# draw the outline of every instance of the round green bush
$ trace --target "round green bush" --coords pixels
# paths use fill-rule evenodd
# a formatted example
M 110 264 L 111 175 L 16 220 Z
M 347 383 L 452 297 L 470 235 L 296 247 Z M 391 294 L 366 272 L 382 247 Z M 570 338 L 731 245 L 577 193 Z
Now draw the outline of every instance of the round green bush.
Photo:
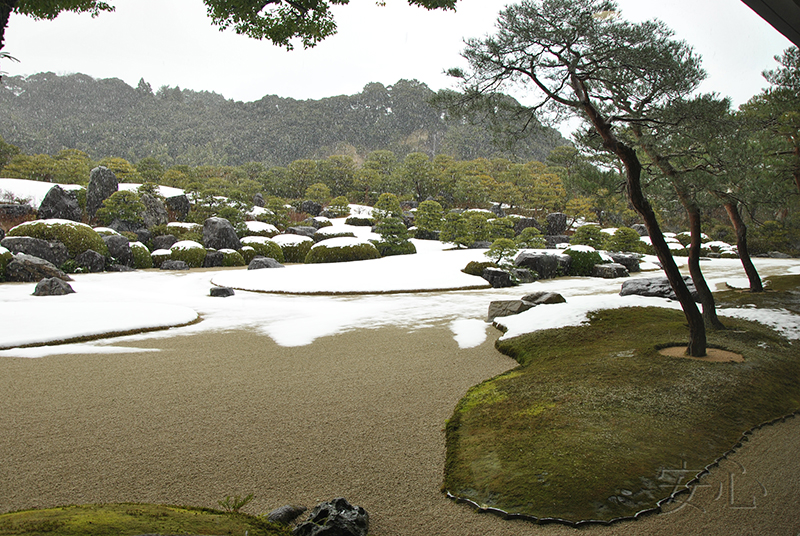
M 159 249 L 151 252 L 151 259 L 153 267 L 160 268 L 161 264 L 165 261 L 171 259 L 171 251 L 166 249 Z
M 170 257 L 173 260 L 183 260 L 191 268 L 202 267 L 206 254 L 205 248 L 199 243 L 194 241 L 185 240 L 175 243 L 170 249 L 171 254 Z
M 373 243 L 382 257 L 398 255 L 416 254 L 417 252 L 416 248 L 413 243 L 406 241 L 399 243 L 395 243 L 383 241 L 377 241 Z
M 244 259 L 242 255 L 237 251 L 232 249 L 225 248 L 218 251 L 223 254 L 222 266 L 226 267 L 239 266 L 245 266 L 246 264 Z
M 570 243 L 576 245 L 586 245 L 596 249 L 602 249 L 604 245 L 607 236 L 602 231 L 599 226 L 592 224 L 580 226 L 571 238 Z
M 344 217 L 350 215 L 349 200 L 344 196 L 340 196 L 333 199 L 328 206 L 326 210 L 333 217 Z
M 145 245 L 138 241 L 130 242 L 130 246 L 133 258 L 134 266 L 137 269 L 147 269 L 153 267 L 153 261 L 150 252 Z
M 281 246 L 274 241 L 268 238 L 260 236 L 249 236 L 241 239 L 242 246 L 248 246 L 254 250 L 254 255 L 261 255 L 272 258 L 281 263 L 285 261 L 283 252 Z M 248 260 L 245 256 L 245 260 L 249 263 L 252 257 Z
M 258 254 L 252 246 L 243 246 L 239 251 L 243 258 L 246 264 L 249 264 Z
M 360 239 L 346 238 L 335 238 L 319 242 L 312 247 L 305 258 L 305 263 L 326 263 L 343 262 L 372 259 L 380 258 L 380 254 L 378 250 L 372 243 L 366 242 Z
M 370 218 L 364 218 L 353 216 L 346 218 L 345 222 L 347 225 L 356 226 L 367 226 L 371 227 L 375 224 L 375 220 Z
M 605 249 L 609 251 L 628 252 L 638 253 L 643 251 L 642 243 L 640 239 L 640 235 L 633 229 L 628 227 L 620 227 L 615 231 L 613 235 L 607 238 L 605 245 Z
M 243 236 L 259 236 L 271 238 L 272 237 L 279 234 L 280 232 L 276 226 L 271 224 L 259 221 L 247 221 L 242 224 L 247 229 L 247 233 Z
M 311 238 L 303 236 L 291 234 L 275 236 L 272 240 L 279 245 L 283 254 L 284 262 L 289 263 L 303 263 L 311 248 L 315 244 Z
M 6 268 L 8 264 L 13 258 L 12 253 L 7 249 L 1 246 L 0 247 L 0 282 L 5 281 L 5 274 Z
M 563 252 L 571 257 L 569 275 L 574 276 L 591 276 L 593 268 L 596 264 L 601 264 L 603 261 L 599 253 L 589 247 L 583 248 L 568 248 Z
M 7 236 L 27 236 L 47 240 L 59 241 L 67 247 L 70 257 L 74 257 L 90 249 L 107 256 L 108 250 L 101 236 L 88 225 L 68 220 L 53 219 L 26 222 L 16 226 L 8 231 Z
M 542 236 L 541 232 L 535 227 L 527 227 L 521 231 L 521 232 L 515 239 L 515 241 L 520 248 L 525 249 L 542 249 L 547 247 L 547 240 Z
M 486 262 L 472 261 L 467 264 L 467 266 L 461 271 L 470 275 L 478 276 L 482 276 L 484 269 L 489 267 L 494 268 L 498 268 L 497 264 L 493 262 Z

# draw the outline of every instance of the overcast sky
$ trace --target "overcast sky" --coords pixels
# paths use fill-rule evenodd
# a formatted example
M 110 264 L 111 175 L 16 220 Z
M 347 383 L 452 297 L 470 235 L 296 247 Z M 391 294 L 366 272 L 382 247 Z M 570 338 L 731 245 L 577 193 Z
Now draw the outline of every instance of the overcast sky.
M 232 100 L 253 101 L 270 94 L 299 99 L 316 99 L 337 95 L 358 93 L 369 81 L 390 85 L 403 78 L 419 80 L 435 90 L 453 86 L 453 81 L 442 74 L 443 69 L 464 64 L 460 56 L 464 38 L 493 34 L 497 14 L 508 0 L 459 0 L 457 12 L 432 12 L 408 5 L 406 0 L 386 0 L 386 7 L 377 6 L 375 0 L 351 0 L 349 5 L 335 7 L 339 33 L 310 50 L 287 51 L 266 41 L 256 41 L 211 25 L 202 0 L 109 0 L 117 11 L 97 16 L 62 14 L 54 21 L 37 21 L 13 14 L 6 32 L 6 52 L 19 59 L 20 63 L 3 62 L 0 68 L 12 75 L 26 75 L 47 71 L 63 74 L 80 72 L 96 78 L 120 78 L 134 87 L 142 77 L 156 90 L 163 85 L 217 92 Z M 766 86 L 760 72 L 776 65 L 772 58 L 792 44 L 738 0 L 618 0 L 624 17 L 634 21 L 659 17 L 703 56 L 703 65 L 710 76 L 700 89 L 730 96 L 737 106 Z

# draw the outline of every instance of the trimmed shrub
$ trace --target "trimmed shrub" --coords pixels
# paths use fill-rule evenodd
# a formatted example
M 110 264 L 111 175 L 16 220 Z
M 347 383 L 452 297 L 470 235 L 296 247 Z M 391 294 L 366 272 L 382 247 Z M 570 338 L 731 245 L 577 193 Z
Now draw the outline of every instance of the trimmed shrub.
M 170 256 L 171 260 L 183 260 L 191 268 L 202 267 L 206 254 L 205 248 L 199 243 L 195 241 L 184 240 L 176 243 L 170 248 L 171 255 Z
M 222 266 L 226 267 L 239 266 L 244 266 L 246 265 L 245 261 L 243 257 L 238 251 L 228 248 L 224 248 L 217 251 L 223 254 Z
M 142 219 L 141 215 L 146 209 L 135 192 L 125 190 L 121 190 L 114 193 L 102 202 L 101 207 L 97 210 L 96 215 L 97 219 L 107 226 L 117 219 L 124 221 L 136 223 L 142 223 Z
M 488 221 L 488 225 L 489 239 L 494 241 L 495 240 L 504 238 L 507 239 L 513 239 L 515 235 L 514 226 L 514 220 L 510 218 L 498 218 Z
M 392 256 L 397 255 L 416 254 L 417 252 L 415 245 L 408 241 L 400 243 L 391 243 L 383 241 L 372 242 L 382 257 Z
M 326 209 L 331 216 L 335 218 L 348 216 L 350 213 L 349 200 L 344 196 L 340 196 L 333 199 L 330 203 Z
M 606 240 L 606 236 L 602 231 L 599 226 L 592 224 L 580 226 L 571 238 L 570 243 L 576 245 L 586 245 L 596 249 L 603 249 Z
M 151 259 L 154 267 L 159 268 L 164 261 L 171 259 L 171 251 L 166 249 L 159 249 L 151 252 Z
M 305 259 L 305 263 L 324 263 L 345 262 L 380 258 L 380 254 L 378 250 L 372 243 L 352 238 L 334 238 L 328 240 L 322 241 L 314 245 L 308 253 Z
M 147 269 L 153 267 L 153 261 L 150 252 L 145 245 L 137 241 L 132 241 L 130 245 L 133 258 L 134 268 L 139 269 Z
M 640 253 L 643 252 L 642 243 L 640 239 L 640 235 L 633 229 L 628 227 L 619 227 L 612 236 L 607 238 L 605 245 L 605 249 L 609 251 L 626 252 Z
M 527 227 L 514 239 L 518 247 L 524 249 L 541 249 L 546 248 L 547 244 L 546 239 L 542 235 L 541 231 L 534 227 Z
M 40 220 L 23 223 L 14 227 L 8 231 L 7 236 L 27 236 L 47 240 L 59 241 L 66 246 L 72 258 L 90 249 L 107 256 L 108 250 L 101 236 L 88 225 L 68 220 L 54 219 Z
M 268 223 L 257 221 L 247 221 L 242 224 L 246 229 L 248 233 L 242 236 L 261 236 L 270 238 L 279 234 L 280 232 L 276 226 Z
M 397 196 L 390 193 L 382 193 L 373 208 L 373 215 L 375 219 L 380 220 L 389 217 L 394 217 L 401 218 L 403 213 Z
M 8 264 L 13 258 L 12 253 L 7 249 L 1 246 L 0 247 L 0 282 L 5 281 L 5 274 L 6 268 Z
M 422 231 L 427 234 L 431 234 L 436 231 L 441 231 L 444 215 L 442 206 L 438 202 L 431 200 L 427 200 L 420 203 L 415 214 L 414 223 L 418 231 Z
M 338 238 L 347 237 L 354 238 L 355 234 L 350 231 L 337 231 L 330 229 L 324 229 L 324 228 L 317 231 L 311 238 L 316 242 L 332 238 Z
M 491 259 L 498 264 L 504 264 L 509 263 L 518 252 L 518 247 L 516 243 L 509 238 L 500 238 L 495 240 L 490 247 L 484 254 L 487 257 Z
M 481 277 L 485 268 L 500 268 L 497 264 L 493 262 L 484 262 L 472 261 L 467 264 L 467 266 L 461 271 L 468 274 Z
M 586 248 L 568 248 L 563 252 L 572 258 L 568 275 L 573 276 L 591 276 L 594 265 L 603 263 L 602 258 L 598 252 L 592 249 Z
M 251 246 L 243 246 L 239 251 L 243 258 L 246 264 L 249 264 L 258 254 L 255 249 Z
M 273 241 L 279 245 L 283 254 L 284 262 L 289 263 L 303 263 L 311 248 L 315 244 L 311 238 L 303 236 L 290 234 L 285 235 L 279 235 L 273 238 Z
M 371 218 L 366 218 L 351 216 L 346 219 L 345 224 L 353 226 L 367 226 L 371 227 L 375 224 L 375 220 Z
M 248 260 L 247 256 L 242 252 L 245 261 L 249 263 L 255 255 L 260 255 L 272 258 L 281 263 L 285 262 L 283 250 L 279 244 L 269 238 L 257 236 L 249 236 L 241 239 L 242 246 L 247 246 L 254 250 L 253 256 Z

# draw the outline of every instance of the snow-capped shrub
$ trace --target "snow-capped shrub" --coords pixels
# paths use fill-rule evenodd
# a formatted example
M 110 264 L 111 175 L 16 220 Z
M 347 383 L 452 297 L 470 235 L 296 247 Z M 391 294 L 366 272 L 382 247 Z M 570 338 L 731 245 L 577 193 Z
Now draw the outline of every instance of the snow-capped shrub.
M 570 243 L 574 245 L 587 245 L 597 249 L 602 249 L 602 248 L 607 236 L 597 225 L 589 224 L 578 228 L 570 240 Z
M 596 264 L 601 264 L 603 260 L 600 254 L 590 246 L 572 245 L 563 252 L 571 257 L 571 261 L 569 271 L 569 275 L 574 276 L 591 276 L 593 268 Z
M 280 246 L 284 257 L 284 262 L 291 263 L 303 263 L 311 248 L 315 242 L 310 238 L 305 236 L 289 234 L 275 236 L 272 240 Z
M 416 248 L 413 243 L 406 241 L 399 243 L 392 243 L 384 241 L 375 241 L 374 244 L 378 250 L 380 255 L 383 257 L 398 255 L 416 254 L 417 252 Z
M 223 248 L 218 251 L 223 254 L 222 265 L 226 267 L 237 266 L 244 266 L 246 265 L 245 261 L 243 257 L 238 251 L 231 249 L 227 248 Z
M 352 216 L 347 218 L 345 222 L 347 225 L 358 226 L 367 226 L 371 227 L 375 224 L 375 220 L 371 218 L 367 218 Z
M 527 227 L 514 239 L 520 249 L 541 249 L 547 247 L 547 242 L 538 229 L 534 227 Z
M 5 280 L 5 271 L 8 263 L 12 260 L 13 256 L 9 250 L 1 246 L 0 247 L 0 282 Z
M 345 238 L 335 238 L 319 242 L 312 246 L 305 259 L 305 263 L 324 263 L 343 262 L 372 259 L 380 258 L 380 254 L 377 248 L 371 243 L 359 239 L 343 237 Z
M 96 232 L 100 235 L 102 236 L 106 236 L 119 235 L 120 233 L 114 229 L 107 227 L 95 227 L 94 230 Z
M 190 268 L 202 267 L 206 254 L 206 250 L 200 243 L 193 241 L 185 240 L 175 243 L 170 249 L 171 254 L 170 258 L 173 260 L 181 260 L 187 263 Z
M 611 251 L 640 253 L 643 249 L 641 244 L 640 235 L 634 229 L 627 227 L 620 227 L 607 239 L 604 246 L 606 250 Z
M 255 249 L 251 246 L 244 246 L 238 250 L 242 256 L 246 264 L 249 264 L 258 254 Z
M 171 251 L 166 249 L 159 249 L 151 252 L 151 259 L 154 267 L 160 267 L 163 262 L 171 259 Z
M 130 243 L 130 246 L 133 258 L 134 268 L 139 269 L 147 269 L 153 267 L 153 261 L 150 252 L 145 245 L 140 242 L 136 241 Z
M 67 247 L 70 257 L 74 257 L 90 249 L 107 256 L 108 250 L 101 236 L 88 225 L 70 220 L 54 219 L 46 219 L 26 222 L 16 226 L 7 232 L 7 236 L 27 236 L 47 240 L 59 241 Z
M 271 239 L 263 236 L 249 236 L 241 239 L 242 246 L 250 247 L 254 252 L 253 258 L 256 255 L 262 255 L 266 257 L 270 257 L 281 263 L 284 263 L 284 255 L 281 246 Z M 252 258 L 252 257 L 248 260 L 244 253 L 240 251 L 248 263 Z
M 326 210 L 333 217 L 344 217 L 350 215 L 350 210 L 349 203 L 346 197 L 340 196 L 333 199 L 328 206 Z
M 270 238 L 279 234 L 280 232 L 276 226 L 268 223 L 257 221 L 245 221 L 243 224 L 246 228 L 248 232 L 247 236 L 258 236 Z
M 333 238 L 340 238 L 345 237 L 354 238 L 355 234 L 351 231 L 346 231 L 332 227 L 328 227 L 319 229 L 311 238 L 316 242 Z

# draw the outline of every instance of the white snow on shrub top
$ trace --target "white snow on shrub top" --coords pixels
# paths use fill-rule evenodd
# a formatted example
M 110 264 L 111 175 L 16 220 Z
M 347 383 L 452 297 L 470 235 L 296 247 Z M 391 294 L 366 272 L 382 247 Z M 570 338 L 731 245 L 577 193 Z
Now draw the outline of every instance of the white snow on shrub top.
M 189 240 L 180 241 L 175 243 L 170 249 L 170 251 L 177 250 L 202 249 L 205 249 L 202 245 L 197 242 Z
M 35 220 L 22 223 L 11 229 L 23 228 L 27 226 L 40 225 L 53 226 L 51 227 L 62 226 L 92 229 L 89 225 L 79 222 L 63 219 L 57 219 L 47 219 Z
M 95 227 L 94 230 L 99 234 L 116 235 L 121 234 L 117 231 L 111 228 L 107 227 Z
M 374 247 L 374 246 L 371 242 L 354 237 L 334 237 L 317 242 L 311 249 L 324 248 L 338 248 L 351 247 L 363 245 Z
M 185 193 L 183 189 L 167 186 L 158 185 L 158 193 L 162 196 L 166 198 L 177 196 Z M 118 190 L 123 191 L 131 191 L 136 192 L 141 185 L 143 184 L 139 183 L 119 183 Z
M 0 246 L 0 255 L 7 253 L 11 252 L 6 248 L 2 246 Z
M 278 228 L 273 225 L 264 222 L 256 221 L 246 221 L 245 225 L 248 230 L 252 232 L 268 232 L 278 234 L 279 232 Z
M 704 244 L 703 243 L 704 247 L 709 248 L 724 250 L 731 250 L 735 248 L 735 247 L 723 241 L 711 241 Z
M 273 239 L 267 237 L 261 236 L 249 236 L 241 238 L 240 241 L 243 244 L 259 244 L 276 243 Z
M 373 217 L 373 208 L 367 205 L 349 204 L 350 211 L 350 215 L 352 216 L 369 218 Z
M 307 241 L 314 241 L 310 238 L 305 236 L 292 234 L 286 234 L 273 237 L 271 240 L 275 242 L 281 246 L 294 246 Z
M 316 234 L 323 235 L 330 235 L 342 233 L 347 232 L 353 232 L 349 229 L 345 229 L 340 226 L 326 226 L 316 231 Z
M 568 250 L 579 252 L 593 252 L 597 250 L 591 246 L 579 244 L 574 244 L 566 248 L 566 251 L 570 251 Z
M 170 222 L 167 224 L 167 228 L 178 228 L 185 229 L 191 231 L 202 231 L 202 226 L 198 224 L 194 223 L 178 222 Z

